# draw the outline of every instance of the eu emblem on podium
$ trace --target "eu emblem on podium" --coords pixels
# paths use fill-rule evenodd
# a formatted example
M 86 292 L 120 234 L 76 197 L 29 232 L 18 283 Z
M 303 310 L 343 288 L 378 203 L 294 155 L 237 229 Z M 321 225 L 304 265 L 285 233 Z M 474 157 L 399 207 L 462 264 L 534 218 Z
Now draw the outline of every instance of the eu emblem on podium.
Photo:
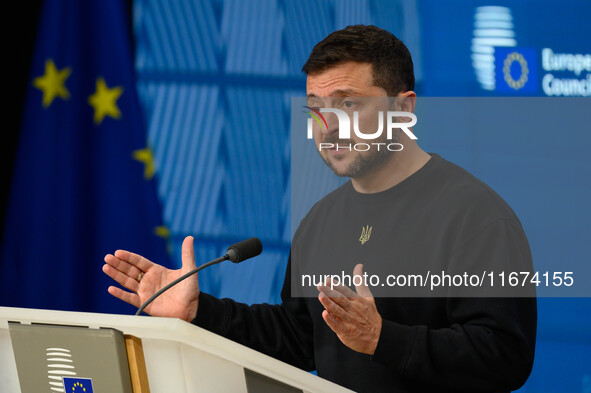
M 92 380 L 89 378 L 76 378 L 64 377 L 63 380 L 65 391 L 67 393 L 93 393 Z

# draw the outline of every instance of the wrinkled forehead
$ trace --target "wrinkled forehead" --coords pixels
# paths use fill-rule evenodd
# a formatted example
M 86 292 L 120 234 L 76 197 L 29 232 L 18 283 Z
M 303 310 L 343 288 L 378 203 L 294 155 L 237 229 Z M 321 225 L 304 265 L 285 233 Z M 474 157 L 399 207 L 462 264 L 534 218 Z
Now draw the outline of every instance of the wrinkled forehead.
M 307 96 L 328 97 L 353 96 L 364 96 L 375 95 L 386 91 L 374 85 L 372 66 L 368 63 L 359 63 L 349 62 L 334 66 L 326 70 L 308 75 L 306 84 Z

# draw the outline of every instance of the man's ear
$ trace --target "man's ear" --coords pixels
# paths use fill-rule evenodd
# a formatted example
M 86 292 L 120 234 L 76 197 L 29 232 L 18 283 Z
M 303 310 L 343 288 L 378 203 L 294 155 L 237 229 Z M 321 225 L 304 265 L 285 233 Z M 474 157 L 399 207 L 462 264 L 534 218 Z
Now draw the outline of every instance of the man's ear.
M 405 91 L 407 92 L 402 92 L 397 95 L 395 104 L 396 110 L 407 112 L 414 113 L 415 109 L 416 101 L 416 93 L 413 91 Z

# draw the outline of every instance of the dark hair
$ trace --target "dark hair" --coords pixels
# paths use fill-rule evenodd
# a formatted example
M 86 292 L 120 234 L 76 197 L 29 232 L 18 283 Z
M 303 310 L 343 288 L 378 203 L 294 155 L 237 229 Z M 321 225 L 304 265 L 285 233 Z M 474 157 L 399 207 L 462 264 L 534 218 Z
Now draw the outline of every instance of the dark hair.
M 408 49 L 396 36 L 387 31 L 372 25 L 352 25 L 332 33 L 314 47 L 302 70 L 308 75 L 319 73 L 342 63 L 349 62 L 369 63 L 372 65 L 374 85 L 382 88 L 391 96 L 395 96 L 402 91 L 414 90 L 414 74 L 412 58 Z

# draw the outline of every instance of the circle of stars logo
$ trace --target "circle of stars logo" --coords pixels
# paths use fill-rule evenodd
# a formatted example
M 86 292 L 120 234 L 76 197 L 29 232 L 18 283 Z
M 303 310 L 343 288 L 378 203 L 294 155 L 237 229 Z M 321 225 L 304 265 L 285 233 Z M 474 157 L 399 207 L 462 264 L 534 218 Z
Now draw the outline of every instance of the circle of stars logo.
M 73 384 L 72 388 L 72 392 L 75 393 L 82 392 L 86 392 L 86 388 L 85 388 L 83 383 L 77 382 Z
M 517 52 L 513 52 L 508 55 L 504 61 L 503 66 L 504 79 L 511 88 L 518 90 L 522 88 L 528 80 L 528 76 L 529 72 L 528 65 L 523 55 Z M 518 62 L 520 66 L 520 76 L 517 80 L 512 77 L 511 72 L 511 67 L 514 62 Z

